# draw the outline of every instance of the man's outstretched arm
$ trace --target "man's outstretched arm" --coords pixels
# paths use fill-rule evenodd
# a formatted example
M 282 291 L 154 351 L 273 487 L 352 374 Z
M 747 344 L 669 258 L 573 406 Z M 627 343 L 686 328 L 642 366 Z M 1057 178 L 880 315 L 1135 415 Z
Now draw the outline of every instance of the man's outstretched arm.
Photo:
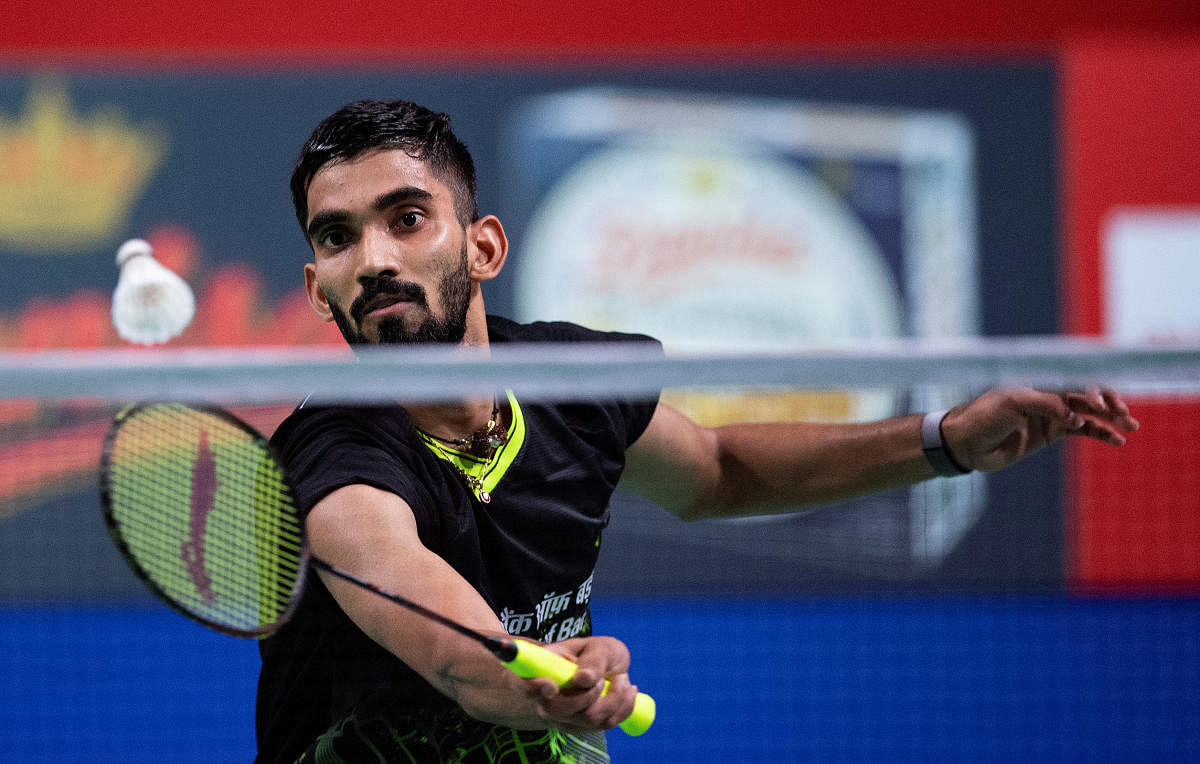
M 628 649 L 616 639 L 600 637 L 573 639 L 547 646 L 580 666 L 570 684 L 560 689 L 550 678 L 523 679 L 510 672 L 490 652 L 475 641 L 330 574 L 320 572 L 323 581 L 343 610 L 367 635 L 402 660 L 472 716 L 485 721 L 521 729 L 552 727 L 578 732 L 612 728 L 631 714 L 637 690 L 628 681 Z M 480 594 L 448 564 L 422 544 L 411 508 L 398 495 L 366 485 L 348 485 L 329 494 L 312 509 L 306 522 L 310 546 L 317 557 L 484 634 L 505 636 L 504 628 Z M 611 682 L 608 694 L 601 695 L 605 678 Z
M 915 414 L 862 424 L 765 423 L 702 427 L 670 407 L 660 403 L 645 433 L 629 450 L 623 486 L 648 498 L 684 519 L 758 514 L 829 503 L 929 479 L 938 475 L 925 453 L 927 443 L 922 433 L 923 415 Z M 1060 393 L 1021 389 L 993 390 L 950 410 L 935 426 L 950 460 L 964 469 L 996 470 L 1005 468 L 1045 446 L 1072 434 L 1119 446 L 1138 426 L 1119 394 L 1105 389 Z

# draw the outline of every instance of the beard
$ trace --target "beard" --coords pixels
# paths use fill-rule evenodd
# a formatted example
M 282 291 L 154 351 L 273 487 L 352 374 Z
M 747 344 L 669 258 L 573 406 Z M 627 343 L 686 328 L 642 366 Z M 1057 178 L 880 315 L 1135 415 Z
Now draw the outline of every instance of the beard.
M 436 317 L 429 307 L 426 290 L 418 284 L 388 277 L 380 277 L 364 283 L 362 293 L 356 298 L 347 311 L 334 301 L 329 301 L 334 320 L 346 341 L 352 346 L 372 343 L 361 330 L 363 316 L 367 303 L 380 294 L 394 295 L 409 302 L 424 312 L 424 317 L 415 328 L 406 328 L 403 317 L 393 316 L 383 319 L 378 326 L 378 344 L 450 343 L 457 344 L 463 340 L 466 330 L 466 320 L 471 294 L 471 285 L 466 242 L 461 248 L 458 262 L 444 271 L 437 286 L 438 295 L 444 308 L 443 316 Z

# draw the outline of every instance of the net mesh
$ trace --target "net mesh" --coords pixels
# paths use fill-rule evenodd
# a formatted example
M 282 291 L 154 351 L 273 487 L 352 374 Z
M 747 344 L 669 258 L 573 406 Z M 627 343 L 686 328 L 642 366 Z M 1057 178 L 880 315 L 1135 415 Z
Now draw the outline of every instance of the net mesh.
M 609 735 L 615 761 L 1004 757 L 1015 750 L 1034 758 L 1184 759 L 1200 747 L 1200 715 L 1193 701 L 1200 689 L 1200 488 L 1195 454 L 1200 444 L 1200 348 L 1110 346 L 1102 343 L 1028 340 L 964 345 L 874 347 L 805 353 L 687 351 L 660 357 L 551 349 L 496 354 L 490 361 L 460 354 L 374 354 L 355 360 L 329 350 L 10 355 L 0 369 L 0 692 L 0 733 L 33 759 L 164 758 L 251 759 L 257 654 L 253 642 L 215 635 L 162 608 L 130 571 L 108 537 L 101 509 L 98 467 L 108 426 L 125 405 L 141 399 L 212 401 L 269 434 L 303 397 L 370 401 L 408 396 L 424 400 L 507 386 L 520 399 L 641 393 L 665 385 L 664 399 L 711 424 L 769 417 L 845 421 L 945 407 L 993 384 L 1076 386 L 1102 381 L 1121 389 L 1143 428 L 1121 449 L 1078 440 L 1052 447 L 1003 472 L 933 481 L 839 504 L 768 517 L 685 523 L 632 495 L 617 493 L 592 594 L 595 630 L 622 638 L 632 649 L 634 680 L 660 704 L 655 729 L 638 739 Z M 184 555 L 197 456 L 171 456 L 182 431 L 155 426 L 156 478 L 125 489 L 176 497 L 189 512 L 171 514 L 171 581 L 207 608 Z M 253 464 L 234 477 L 218 471 L 220 488 L 254 496 L 264 477 Z M 249 630 L 272 617 L 251 601 L 238 615 Z M 221 429 L 212 427 L 209 444 L 217 471 L 223 469 Z M 231 582 L 208 560 L 214 591 L 236 591 Z M 240 538 L 256 538 L 262 527 L 228 529 Z M 257 584 L 263 570 L 242 572 Z

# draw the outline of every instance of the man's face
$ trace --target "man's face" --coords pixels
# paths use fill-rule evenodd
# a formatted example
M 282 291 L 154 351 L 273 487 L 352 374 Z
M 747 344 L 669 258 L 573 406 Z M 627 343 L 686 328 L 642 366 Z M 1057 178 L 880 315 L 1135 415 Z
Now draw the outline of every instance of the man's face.
M 314 262 L 306 265 L 305 272 L 310 301 L 319 314 L 335 322 L 350 344 L 433 342 L 457 343 L 463 339 L 472 290 L 465 231 L 455 216 L 451 190 L 429 172 L 425 164 L 398 150 L 371 151 L 350 161 L 325 166 L 314 175 L 308 191 L 309 213 L 307 232 L 314 251 Z

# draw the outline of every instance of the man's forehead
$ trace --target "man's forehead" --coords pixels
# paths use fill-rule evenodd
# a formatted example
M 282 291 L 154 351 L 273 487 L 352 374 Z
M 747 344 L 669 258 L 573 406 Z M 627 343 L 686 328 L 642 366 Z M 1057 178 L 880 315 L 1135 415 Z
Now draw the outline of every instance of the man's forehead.
M 341 208 L 350 205 L 368 204 L 381 195 L 400 187 L 424 190 L 433 199 L 443 196 L 450 198 L 450 190 L 434 174 L 426 163 L 413 157 L 401 149 L 375 149 L 350 159 L 333 161 L 321 167 L 313 176 L 308 187 L 309 216 L 317 212 L 316 206 Z

